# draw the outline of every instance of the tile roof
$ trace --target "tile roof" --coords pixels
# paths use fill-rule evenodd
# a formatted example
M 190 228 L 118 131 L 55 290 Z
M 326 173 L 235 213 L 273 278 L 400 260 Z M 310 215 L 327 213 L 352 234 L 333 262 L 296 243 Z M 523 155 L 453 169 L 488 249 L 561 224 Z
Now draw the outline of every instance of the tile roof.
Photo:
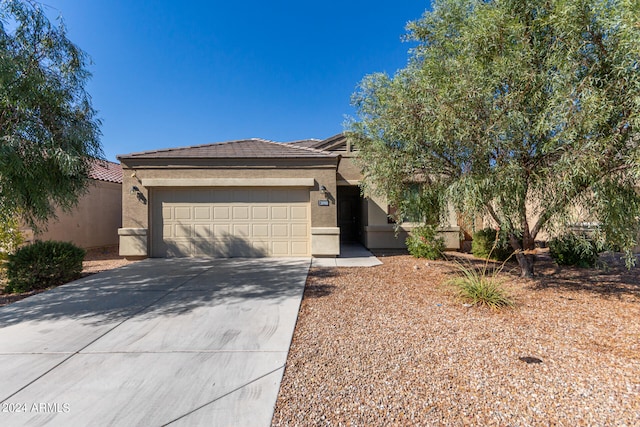
M 321 140 L 315 139 L 311 138 L 311 139 L 300 140 L 287 142 L 285 144 L 301 147 L 314 148 L 316 147 L 313 147 L 323 141 Z
M 118 156 L 119 159 L 135 159 L 196 158 L 240 158 L 244 159 L 261 158 L 328 158 L 338 156 L 336 154 L 299 145 L 282 143 L 261 139 L 253 138 L 252 139 L 240 140 L 184 147 L 173 148 L 133 153 Z
M 117 183 L 122 183 L 122 176 L 123 174 L 121 165 L 117 163 L 111 162 L 104 160 L 93 160 L 91 170 L 89 173 L 89 178 L 96 180 Z

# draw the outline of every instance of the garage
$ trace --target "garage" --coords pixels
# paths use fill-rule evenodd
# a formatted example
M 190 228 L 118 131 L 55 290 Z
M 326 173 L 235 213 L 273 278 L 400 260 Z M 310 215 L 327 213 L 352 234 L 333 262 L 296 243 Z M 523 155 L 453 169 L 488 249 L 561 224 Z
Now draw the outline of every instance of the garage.
M 155 257 L 258 257 L 281 256 L 286 257 L 310 255 L 310 208 L 308 187 L 241 187 L 229 188 L 215 187 L 177 188 L 156 188 L 151 190 L 151 255 Z

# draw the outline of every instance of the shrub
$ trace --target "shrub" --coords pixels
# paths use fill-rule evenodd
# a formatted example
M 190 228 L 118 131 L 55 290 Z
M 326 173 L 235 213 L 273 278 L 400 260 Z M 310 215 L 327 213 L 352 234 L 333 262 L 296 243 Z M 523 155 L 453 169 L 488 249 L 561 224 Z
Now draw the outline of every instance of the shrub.
M 23 237 L 19 229 L 18 221 L 15 219 L 0 221 L 0 261 L 3 261 L 7 259 L 9 254 L 13 254 L 23 242 Z
M 589 236 L 572 232 L 568 232 L 560 236 L 551 239 L 548 244 L 551 256 L 558 265 L 562 265 L 584 267 L 593 267 L 598 259 L 599 253 L 605 249 L 603 244 L 597 242 Z
M 499 233 L 494 229 L 488 227 L 473 234 L 472 247 L 472 254 L 476 257 L 486 259 L 488 258 L 500 261 L 505 261 L 511 256 L 513 252 L 508 241 L 505 233 Z
M 450 280 L 447 282 L 458 288 L 458 293 L 460 297 L 468 301 L 473 305 L 484 305 L 494 309 L 498 309 L 506 307 L 511 307 L 515 304 L 497 277 L 502 268 L 495 270 L 490 275 L 487 269 L 487 265 L 480 269 L 476 268 L 472 265 L 466 266 L 462 264 L 458 264 L 458 269 L 462 276 Z
M 405 242 L 407 246 L 409 253 L 416 258 L 425 258 L 433 260 L 442 258 L 445 250 L 444 238 L 437 235 L 436 227 L 429 225 L 425 225 L 414 228 L 411 232 Z
M 9 292 L 26 292 L 36 289 L 41 289 L 63 284 L 80 277 L 82 270 L 82 262 L 86 251 L 68 242 L 48 241 L 40 241 L 18 249 L 15 254 L 9 255 L 6 270 L 8 284 L 5 290 Z

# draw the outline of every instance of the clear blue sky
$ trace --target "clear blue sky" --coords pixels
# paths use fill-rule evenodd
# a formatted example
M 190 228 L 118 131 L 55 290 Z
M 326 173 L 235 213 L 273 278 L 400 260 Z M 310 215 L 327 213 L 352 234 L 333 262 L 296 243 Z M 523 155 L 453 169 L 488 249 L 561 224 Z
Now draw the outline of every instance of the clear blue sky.
M 379 71 L 392 73 L 406 65 L 410 44 L 401 41 L 407 22 L 419 18 L 430 5 L 430 1 L 299 1 L 230 1 L 42 0 L 51 19 L 62 15 L 71 40 L 90 55 L 92 78 L 87 87 L 102 121 L 102 142 L 106 158 L 114 161 L 117 154 L 254 137 L 283 141 L 310 138 L 325 138 L 342 131 L 346 116 L 353 116 L 349 98 L 364 75 Z

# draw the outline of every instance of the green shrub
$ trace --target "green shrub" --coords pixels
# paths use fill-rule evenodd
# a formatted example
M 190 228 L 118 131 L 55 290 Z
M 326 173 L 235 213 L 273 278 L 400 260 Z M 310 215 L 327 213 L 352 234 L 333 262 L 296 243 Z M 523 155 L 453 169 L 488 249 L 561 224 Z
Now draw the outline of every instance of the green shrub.
M 588 236 L 571 232 L 569 232 L 551 239 L 548 244 L 551 256 L 558 265 L 562 265 L 584 267 L 593 267 L 598 259 L 599 253 L 605 249 L 604 246 Z
M 472 265 L 466 266 L 462 264 L 458 264 L 458 269 L 461 274 L 459 277 L 449 280 L 448 283 L 454 285 L 458 290 L 458 295 L 465 300 L 469 301 L 473 305 L 484 305 L 494 309 L 498 309 L 506 307 L 512 307 L 514 304 L 512 299 L 499 280 L 498 275 L 502 269 L 501 267 L 490 274 L 487 269 L 487 265 L 480 269 L 476 268 Z
M 476 257 L 486 259 L 492 259 L 500 261 L 505 261 L 511 256 L 513 252 L 507 238 L 506 233 L 499 233 L 494 229 L 488 227 L 473 234 L 472 247 L 472 254 Z
M 68 242 L 46 241 L 39 241 L 19 249 L 13 254 L 8 257 L 6 272 L 8 283 L 5 290 L 9 292 L 26 292 L 37 289 L 42 289 L 63 284 L 80 277 L 82 270 L 82 264 L 85 254 L 84 250 Z
M 442 258 L 445 250 L 444 238 L 437 235 L 436 227 L 429 225 L 425 225 L 414 228 L 411 232 L 405 242 L 408 250 L 411 255 L 417 258 L 425 258 L 433 260 Z
M 9 254 L 13 254 L 23 242 L 23 237 L 19 229 L 19 225 L 17 219 L 10 219 L 0 222 L 0 261 L 3 261 L 7 259 Z

